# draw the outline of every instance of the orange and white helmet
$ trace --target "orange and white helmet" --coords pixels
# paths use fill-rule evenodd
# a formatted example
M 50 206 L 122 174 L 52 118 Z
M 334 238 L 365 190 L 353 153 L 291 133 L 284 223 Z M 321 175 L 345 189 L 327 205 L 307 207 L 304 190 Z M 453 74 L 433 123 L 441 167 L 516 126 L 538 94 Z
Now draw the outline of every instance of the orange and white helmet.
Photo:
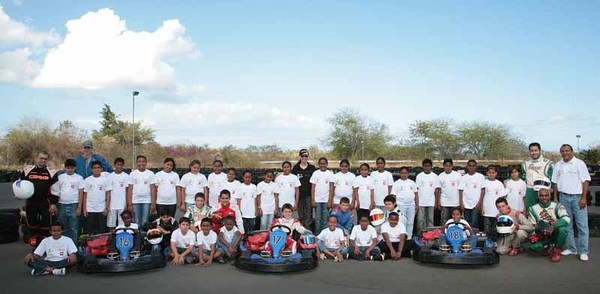
M 369 216 L 371 224 L 371 225 L 376 226 L 378 226 L 384 223 L 385 221 L 385 216 L 383 210 L 379 209 L 380 208 L 376 208 L 372 210 L 371 211 Z

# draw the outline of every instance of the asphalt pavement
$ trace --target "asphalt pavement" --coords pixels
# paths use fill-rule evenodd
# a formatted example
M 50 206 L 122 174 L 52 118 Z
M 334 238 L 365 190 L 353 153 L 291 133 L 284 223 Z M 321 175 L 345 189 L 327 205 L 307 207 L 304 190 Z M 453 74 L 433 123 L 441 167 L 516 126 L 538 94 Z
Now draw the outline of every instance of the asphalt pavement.
M 553 263 L 547 258 L 531 253 L 527 253 L 514 257 L 501 257 L 500 265 L 480 267 L 456 267 L 424 265 L 407 258 L 398 261 L 370 262 L 347 261 L 343 263 L 328 261 L 322 262 L 317 269 L 308 272 L 285 274 L 260 274 L 241 271 L 231 265 L 214 264 L 211 268 L 192 266 L 173 266 L 169 264 L 165 268 L 130 274 L 83 274 L 69 268 L 65 277 L 46 276 L 30 277 L 28 268 L 23 264 L 23 256 L 32 250 L 29 246 L 21 242 L 0 245 L 0 279 L 3 293 L 174 293 L 286 293 L 450 293 L 588 293 L 597 292 L 600 287 L 600 258 L 594 251 L 600 247 L 600 238 L 591 238 L 590 243 L 591 253 L 589 262 L 581 262 L 574 256 L 565 257 L 558 263 Z M 1 183 L 0 188 L 0 208 L 20 207 L 24 202 L 13 199 L 9 183 Z

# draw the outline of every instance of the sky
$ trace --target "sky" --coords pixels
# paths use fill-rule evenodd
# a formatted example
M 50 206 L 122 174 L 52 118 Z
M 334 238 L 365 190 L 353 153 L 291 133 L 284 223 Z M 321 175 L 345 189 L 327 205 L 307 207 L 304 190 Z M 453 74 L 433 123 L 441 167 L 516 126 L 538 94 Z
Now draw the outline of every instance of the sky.
M 67 118 L 88 131 L 98 128 L 99 112 L 105 102 L 125 120 L 132 120 L 132 90 L 141 92 L 135 99 L 135 118 L 156 130 L 156 140 L 162 144 L 234 145 L 238 146 L 275 144 L 293 149 L 322 143 L 328 132 L 327 118 L 344 107 L 356 109 L 363 115 L 387 125 L 395 140 L 406 138 L 408 128 L 413 121 L 447 118 L 462 122 L 482 120 L 510 126 L 526 142 L 539 141 L 544 148 L 557 151 L 562 143 L 577 144 L 576 135 L 581 135 L 580 149 L 600 143 L 600 57 L 600 21 L 600 3 L 596 1 L 388 1 L 278 0 L 230 1 L 84 1 L 0 0 L 0 130 L 0 134 L 25 117 L 40 117 L 56 125 Z

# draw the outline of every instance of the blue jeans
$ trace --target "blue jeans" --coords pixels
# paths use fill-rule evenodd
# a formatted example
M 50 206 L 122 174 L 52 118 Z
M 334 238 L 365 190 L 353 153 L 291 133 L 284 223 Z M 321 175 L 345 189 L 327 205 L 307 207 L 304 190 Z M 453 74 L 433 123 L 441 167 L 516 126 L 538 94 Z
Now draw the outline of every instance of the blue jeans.
M 55 269 L 66 268 L 68 265 L 68 260 L 66 259 L 62 259 L 64 260 L 57 261 L 39 260 L 35 260 L 27 264 L 30 268 L 34 269 L 36 274 L 40 274 L 46 271 L 46 268 L 49 266 Z
M 223 243 L 219 240 L 217 242 L 217 247 L 216 245 L 217 250 L 221 252 L 227 256 L 228 257 L 232 258 L 236 257 L 230 254 L 229 247 Z M 240 250 L 241 252 L 239 244 L 237 248 L 239 254 Z
M 140 228 L 148 221 L 150 213 L 150 203 L 135 203 L 133 204 L 134 212 L 134 219 L 135 223 L 137 223 Z
M 315 215 L 316 223 L 316 230 L 315 230 L 317 234 L 328 226 L 328 219 L 329 211 L 327 208 L 327 203 L 316 203 L 316 217 Z
M 559 197 L 560 204 L 564 205 L 571 220 L 568 226 L 566 244 L 566 249 L 583 254 L 589 254 L 589 245 L 588 247 L 589 239 L 588 216 L 587 206 L 582 209 L 579 208 L 579 201 L 581 198 L 581 194 L 567 194 L 560 192 Z M 577 225 L 578 231 L 577 246 L 574 237 L 573 222 Z
M 479 229 L 479 212 L 475 209 L 465 209 L 464 211 L 464 215 L 465 219 L 470 225 L 473 229 Z
M 67 204 L 62 204 L 58 203 L 59 214 L 58 219 L 64 226 L 63 231 L 63 235 L 72 239 L 75 244 L 77 244 L 78 233 L 79 227 L 79 217 L 76 216 L 76 210 L 79 203 Z
M 424 232 L 427 227 L 432 227 L 434 224 L 434 207 L 432 206 L 429 207 L 419 206 L 418 210 L 417 219 L 417 225 L 419 233 Z
M 407 240 L 411 240 L 413 235 L 414 222 L 415 218 L 416 210 L 414 204 L 412 205 L 398 205 L 398 207 L 402 213 L 406 216 L 407 220 L 406 227 Z
M 366 251 L 370 247 L 366 246 L 359 246 L 360 253 L 358 255 L 354 254 L 354 246 L 348 246 L 348 247 L 344 249 L 348 251 L 346 252 L 349 253 L 349 258 L 353 258 L 360 261 L 364 260 Z M 371 250 L 370 254 L 373 259 L 381 255 L 381 250 L 376 246 Z
M 478 240 L 477 236 L 476 235 L 472 235 L 470 236 L 469 236 L 467 240 L 466 240 L 471 247 L 471 249 L 472 249 L 476 248 Z M 445 234 L 440 234 L 439 239 L 439 243 L 442 244 L 447 244 L 448 242 Z
M 261 222 L 260 225 L 260 229 L 263 230 L 268 230 L 270 227 L 272 223 L 274 218 L 274 214 L 270 213 L 272 214 L 263 214 L 260 218 Z
M 323 241 L 318 241 L 318 247 L 321 252 L 325 251 L 326 250 L 331 251 L 329 252 L 334 253 L 340 248 L 337 248 L 327 247 Z M 345 256 L 348 252 L 348 247 L 344 247 L 340 252 L 342 256 Z

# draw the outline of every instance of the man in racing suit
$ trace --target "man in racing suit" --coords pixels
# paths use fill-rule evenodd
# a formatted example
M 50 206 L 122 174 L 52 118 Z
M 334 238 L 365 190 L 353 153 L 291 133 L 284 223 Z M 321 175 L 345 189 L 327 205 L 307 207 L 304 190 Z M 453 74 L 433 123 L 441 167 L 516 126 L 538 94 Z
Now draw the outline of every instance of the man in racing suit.
M 541 153 L 541 147 L 539 143 L 534 142 L 529 145 L 530 158 L 522 162 L 521 167 L 521 178 L 526 182 L 527 190 L 526 188 L 525 203 L 527 210 L 536 203 L 538 202 L 538 196 L 534 188 L 534 182 L 541 180 L 549 182 L 552 175 L 553 169 L 552 161 L 543 157 Z
M 561 251 L 565 244 L 567 236 L 567 226 L 570 221 L 566 208 L 561 204 L 550 200 L 550 189 L 543 188 L 538 191 L 539 203 L 536 204 L 529 208 L 529 219 L 531 223 L 535 224 L 536 232 L 530 237 L 531 241 L 531 249 L 538 252 L 543 252 L 543 255 L 548 256 L 552 252 L 551 260 L 554 262 L 560 261 Z M 542 224 L 546 222 L 547 228 L 542 229 Z
M 51 169 L 47 167 L 48 153 L 42 151 L 38 153 L 36 160 L 36 165 L 26 166 L 20 176 L 20 179 L 32 182 L 34 186 L 34 193 L 26 202 L 25 208 L 27 225 L 31 230 L 33 236 L 36 235 L 46 237 L 50 236 L 50 226 L 54 221 L 58 214 L 57 204 L 60 197 L 52 194 L 52 185 L 58 182 L 58 177 L 57 170 Z M 34 246 L 38 244 L 31 244 Z

